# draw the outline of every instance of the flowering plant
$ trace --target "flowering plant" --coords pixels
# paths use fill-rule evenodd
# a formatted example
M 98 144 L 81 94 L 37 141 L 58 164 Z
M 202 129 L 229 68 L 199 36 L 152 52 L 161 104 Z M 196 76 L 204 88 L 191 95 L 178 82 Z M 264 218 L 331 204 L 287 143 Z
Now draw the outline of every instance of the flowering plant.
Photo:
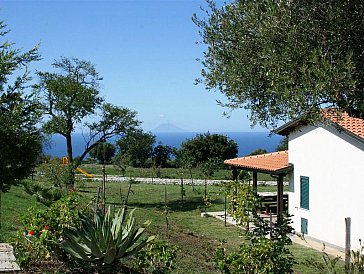
M 34 234 L 36 233 L 32 230 L 30 230 L 27 235 L 30 236 L 36 235 Z
M 59 247 L 62 237 L 63 229 L 67 227 L 77 225 L 78 223 L 78 211 L 77 209 L 78 201 L 76 193 L 72 193 L 53 203 L 49 208 L 43 209 L 39 209 L 29 208 L 27 212 L 21 217 L 21 221 L 23 229 L 18 230 L 17 236 L 13 242 L 14 250 L 16 257 L 23 259 L 23 266 L 21 261 L 19 262 L 23 267 L 25 264 L 35 260 L 46 260 L 51 259 L 54 257 L 59 257 L 64 255 L 63 250 Z

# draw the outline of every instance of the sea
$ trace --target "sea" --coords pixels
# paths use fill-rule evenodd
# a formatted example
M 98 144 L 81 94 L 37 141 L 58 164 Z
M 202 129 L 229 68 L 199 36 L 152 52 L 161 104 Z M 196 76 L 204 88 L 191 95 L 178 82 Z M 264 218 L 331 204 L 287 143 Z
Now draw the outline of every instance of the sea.
M 269 132 L 210 132 L 211 134 L 216 133 L 224 135 L 236 142 L 238 146 L 238 155 L 239 157 L 247 155 L 257 149 L 264 149 L 269 152 L 273 152 L 283 137 L 275 134 L 271 135 Z M 179 148 L 183 142 L 194 137 L 198 134 L 203 134 L 198 132 L 157 132 L 153 133 L 156 137 L 156 144 L 161 144 Z M 60 157 L 65 156 L 67 152 L 66 147 L 66 142 L 64 137 L 60 135 L 52 135 L 44 145 L 44 153 L 53 157 Z M 75 157 L 81 155 L 85 147 L 85 139 L 81 133 L 75 133 L 73 136 L 73 151 Z M 115 141 L 114 138 L 111 142 Z

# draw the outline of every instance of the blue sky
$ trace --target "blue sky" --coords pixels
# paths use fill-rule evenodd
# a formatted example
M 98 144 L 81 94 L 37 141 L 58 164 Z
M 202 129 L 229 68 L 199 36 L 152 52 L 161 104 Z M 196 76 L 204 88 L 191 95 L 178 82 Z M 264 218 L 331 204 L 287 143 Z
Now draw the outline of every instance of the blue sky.
M 16 47 L 26 50 L 40 42 L 40 52 L 43 59 L 35 64 L 32 68 L 42 71 L 52 71 L 51 62 L 61 56 L 90 60 L 103 78 L 101 93 L 108 102 L 129 108 L 138 112 L 138 117 L 143 123 L 143 128 L 149 131 L 164 123 L 171 123 L 188 131 L 210 132 L 236 131 L 267 131 L 257 126 L 252 129 L 246 112 L 242 110 L 235 110 L 229 119 L 222 115 L 225 109 L 217 105 L 216 100 L 225 101 L 224 96 L 217 92 L 207 92 L 203 85 L 194 86 L 194 79 L 200 76 L 201 65 L 194 59 L 202 57 L 204 47 L 195 43 L 200 40 L 198 29 L 193 23 L 191 19 L 193 13 L 199 13 L 201 5 L 205 6 L 205 1 L 183 1 L 171 0 L 160 1 L 154 0 L 144 1 L 7 1 L 1 0 L 0 5 L 0 18 L 5 21 L 11 31 L 7 37 L 9 41 L 16 43 Z

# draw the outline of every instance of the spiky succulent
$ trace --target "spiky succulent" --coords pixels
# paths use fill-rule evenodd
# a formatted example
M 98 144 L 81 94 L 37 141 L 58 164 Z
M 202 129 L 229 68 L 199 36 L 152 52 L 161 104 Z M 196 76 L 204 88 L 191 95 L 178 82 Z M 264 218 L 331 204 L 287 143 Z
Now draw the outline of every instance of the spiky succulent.
M 135 219 L 133 216 L 134 208 L 127 217 L 125 208 L 118 210 L 112 218 L 110 206 L 105 214 L 101 209 L 97 210 L 93 219 L 86 215 L 80 214 L 81 225 L 79 228 L 75 227 L 68 228 L 64 230 L 64 240 L 61 244 L 62 248 L 75 257 L 88 261 L 92 261 L 109 265 L 120 259 L 135 254 L 156 237 L 152 236 L 140 240 L 140 237 L 144 234 L 145 227 L 135 228 Z M 143 226 L 149 225 L 151 221 L 146 221 Z

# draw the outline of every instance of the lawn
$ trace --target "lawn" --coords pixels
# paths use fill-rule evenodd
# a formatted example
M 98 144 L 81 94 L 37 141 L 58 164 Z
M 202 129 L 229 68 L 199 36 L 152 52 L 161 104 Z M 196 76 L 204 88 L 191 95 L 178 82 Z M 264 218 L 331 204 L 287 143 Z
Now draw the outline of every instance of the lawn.
M 129 208 L 137 208 L 135 215 L 138 222 L 142 223 L 147 220 L 151 220 L 152 224 L 148 228 L 147 232 L 178 246 L 179 250 L 177 260 L 177 267 L 173 273 L 218 273 L 212 260 L 214 251 L 222 242 L 229 251 L 236 251 L 243 240 L 240 229 L 231 225 L 225 227 L 223 222 L 211 217 L 201 217 L 201 213 L 205 210 L 204 198 L 204 186 L 185 186 L 185 192 L 184 201 L 182 201 L 180 185 L 154 185 L 141 183 L 132 185 L 128 203 Z M 33 197 L 25 193 L 21 186 L 14 186 L 10 191 L 2 196 L 2 226 L 0 232 L 2 242 L 7 239 L 16 231 L 19 222 L 19 217 L 29 206 L 42 207 L 44 206 L 36 202 Z M 294 268 L 295 273 L 313 273 L 314 271 L 302 263 L 306 259 L 312 258 L 317 261 L 321 260 L 319 252 L 295 244 L 290 247 L 298 263 Z M 106 187 L 106 203 L 115 208 L 119 207 L 126 196 L 129 186 L 127 182 L 107 182 Z M 101 182 L 82 181 L 77 187 L 81 200 L 86 203 L 95 197 L 97 187 L 101 186 Z M 212 206 L 206 209 L 208 211 L 224 210 L 224 198 L 223 189 L 218 186 L 208 186 L 208 194 L 212 201 Z M 258 191 L 270 191 L 276 188 L 261 186 Z M 168 209 L 168 229 L 167 227 L 165 209 L 166 204 Z M 128 260 L 127 264 L 133 267 L 133 260 Z

